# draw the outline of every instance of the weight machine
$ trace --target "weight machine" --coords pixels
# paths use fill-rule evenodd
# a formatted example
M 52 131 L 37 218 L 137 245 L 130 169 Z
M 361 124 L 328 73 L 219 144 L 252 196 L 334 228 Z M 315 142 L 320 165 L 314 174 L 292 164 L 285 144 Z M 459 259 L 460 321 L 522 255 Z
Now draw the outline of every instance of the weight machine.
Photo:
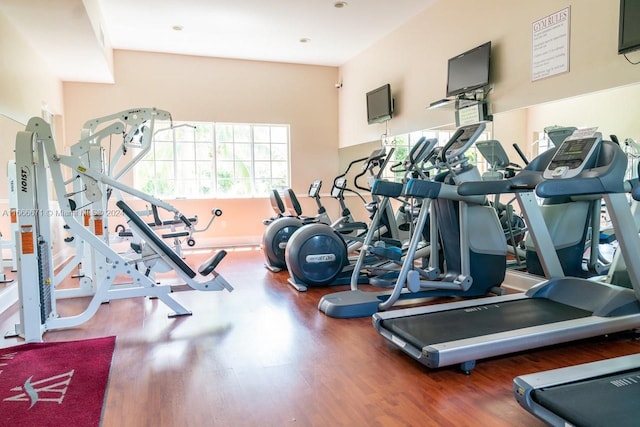
M 81 324 L 93 317 L 102 303 L 114 299 L 148 296 L 159 299 L 175 312 L 169 316 L 187 315 L 192 314 L 171 296 L 171 292 L 191 289 L 213 291 L 234 289 L 215 269 L 226 253 L 221 251 L 198 268 L 201 275 L 212 277 L 205 281 L 195 281 L 195 273 L 162 241 L 158 244 L 143 226 L 136 226 L 146 244 L 140 258 L 127 260 L 110 247 L 105 218 L 107 211 L 107 194 L 113 190 L 118 196 L 123 192 L 152 203 L 175 214 L 177 218 L 188 224 L 186 217 L 171 205 L 118 182 L 119 172 L 114 173 L 113 177 L 91 167 L 92 164 L 100 164 L 101 149 L 94 139 L 84 138 L 72 148 L 70 156 L 57 154 L 50 126 L 43 119 L 35 117 L 28 122 L 26 130 L 18 133 L 16 140 L 16 159 L 18 207 L 17 214 L 19 231 L 16 235 L 20 304 L 20 323 L 15 325 L 15 331 L 5 336 L 20 336 L 28 342 L 41 341 L 44 333 L 51 330 L 73 327 Z M 51 216 L 62 216 L 69 231 L 89 248 L 95 275 L 93 288 L 88 292 L 91 299 L 83 313 L 71 316 L 60 316 L 56 306 L 58 296 L 56 288 L 60 283 L 54 274 L 52 258 L 54 247 L 51 238 Z M 174 268 L 185 282 L 184 286 L 163 285 L 156 283 L 151 273 L 158 268 Z M 51 208 L 49 202 L 49 184 L 54 187 L 59 206 L 57 211 Z M 69 168 L 74 176 L 71 181 L 64 181 L 62 165 Z M 114 285 L 116 276 L 127 276 L 131 283 Z M 88 227 L 84 221 L 86 208 L 91 210 L 92 217 Z M 125 214 L 131 222 L 135 213 L 129 209 Z M 70 193 L 66 190 L 69 183 L 77 189 Z M 114 124 L 109 132 L 117 131 L 119 124 Z M 120 199 L 118 206 L 124 209 L 125 205 Z M 82 209 L 82 215 L 77 214 Z

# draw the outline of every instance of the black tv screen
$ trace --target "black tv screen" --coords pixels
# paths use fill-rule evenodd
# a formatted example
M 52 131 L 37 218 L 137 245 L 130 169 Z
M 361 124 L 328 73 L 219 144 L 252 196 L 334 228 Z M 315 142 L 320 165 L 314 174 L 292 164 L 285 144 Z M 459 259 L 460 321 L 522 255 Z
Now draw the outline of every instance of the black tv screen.
M 491 43 L 490 41 L 468 51 L 449 59 L 448 64 L 447 91 L 446 96 L 449 97 L 469 92 L 489 84 L 490 57 L 491 49 Z
M 640 1 L 636 0 L 620 0 L 620 7 L 619 32 L 618 54 L 622 54 L 640 49 Z
M 370 124 L 382 122 L 392 118 L 393 108 L 393 102 L 391 94 L 390 84 L 386 84 L 371 91 L 366 94 L 367 110 L 367 115 L 368 123 Z

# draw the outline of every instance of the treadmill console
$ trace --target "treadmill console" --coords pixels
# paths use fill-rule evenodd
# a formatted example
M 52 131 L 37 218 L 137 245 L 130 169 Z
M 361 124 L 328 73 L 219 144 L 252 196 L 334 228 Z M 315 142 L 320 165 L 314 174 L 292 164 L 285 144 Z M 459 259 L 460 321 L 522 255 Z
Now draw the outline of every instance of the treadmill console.
M 556 152 L 543 174 L 543 179 L 561 179 L 574 177 L 581 173 L 587 165 L 589 159 L 600 142 L 602 137 L 599 132 L 595 132 L 591 135 L 574 135 L 564 140 Z
M 463 126 L 457 129 L 451 139 L 446 145 L 443 151 L 443 156 L 442 160 L 447 161 L 451 161 L 468 150 L 479 137 L 485 129 L 486 126 L 484 122 L 480 122 L 471 125 Z

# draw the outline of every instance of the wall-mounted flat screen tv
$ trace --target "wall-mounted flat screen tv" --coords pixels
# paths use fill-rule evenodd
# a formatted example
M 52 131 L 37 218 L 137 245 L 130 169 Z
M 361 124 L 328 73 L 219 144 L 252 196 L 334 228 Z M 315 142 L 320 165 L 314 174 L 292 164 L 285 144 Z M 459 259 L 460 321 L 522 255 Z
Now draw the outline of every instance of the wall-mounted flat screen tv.
M 640 49 L 640 1 L 636 0 L 620 0 L 620 7 L 619 32 L 618 54 L 623 54 Z
M 386 84 L 371 91 L 366 94 L 367 110 L 367 119 L 369 124 L 382 122 L 391 119 L 393 114 L 393 100 L 391 93 L 390 84 Z
M 448 64 L 447 89 L 446 96 L 451 97 L 466 93 L 485 86 L 489 84 L 489 79 L 491 48 L 491 43 L 490 41 L 449 59 Z

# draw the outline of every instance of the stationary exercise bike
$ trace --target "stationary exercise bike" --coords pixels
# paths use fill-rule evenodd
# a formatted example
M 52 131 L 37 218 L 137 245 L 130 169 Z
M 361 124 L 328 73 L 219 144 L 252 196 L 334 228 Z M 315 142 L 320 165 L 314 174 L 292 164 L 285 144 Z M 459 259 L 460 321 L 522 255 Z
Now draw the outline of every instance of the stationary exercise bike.
M 285 257 L 290 274 L 289 283 L 302 292 L 309 286 L 321 286 L 354 283 L 367 283 L 374 275 L 378 278 L 391 269 L 396 270 L 402 258 L 402 237 L 390 199 L 398 198 L 404 184 L 380 180 L 380 175 L 392 157 L 393 149 L 385 156 L 385 148 L 373 152 L 366 160 L 362 171 L 354 180 L 355 186 L 361 190 L 371 191 L 373 201 L 368 210 L 373 216 L 366 234 L 360 242 L 363 246 L 356 258 L 349 260 L 347 245 L 343 236 L 332 228 L 320 225 L 306 226 L 295 232 L 287 245 Z M 438 141 L 422 138 L 413 148 L 406 162 L 393 166 L 392 171 L 410 174 L 425 158 L 427 153 L 432 151 Z M 358 179 L 368 173 L 370 178 L 376 178 L 370 190 L 357 183 Z
M 304 225 L 316 222 L 320 223 L 329 224 L 330 219 L 325 209 L 320 200 L 320 191 L 322 184 L 322 180 L 315 180 L 310 186 L 308 195 L 315 200 L 319 211 L 315 217 L 306 217 L 302 216 L 302 210 L 296 196 L 292 189 L 287 189 L 285 193 L 285 198 L 286 202 L 282 200 L 277 190 L 273 190 L 271 196 L 271 203 L 275 212 L 280 211 L 281 216 L 264 221 L 267 225 L 263 235 L 262 248 L 266 261 L 265 267 L 274 272 L 278 272 L 286 268 L 285 257 L 285 248 L 292 234 L 299 228 Z M 289 214 L 285 215 L 288 209 Z

